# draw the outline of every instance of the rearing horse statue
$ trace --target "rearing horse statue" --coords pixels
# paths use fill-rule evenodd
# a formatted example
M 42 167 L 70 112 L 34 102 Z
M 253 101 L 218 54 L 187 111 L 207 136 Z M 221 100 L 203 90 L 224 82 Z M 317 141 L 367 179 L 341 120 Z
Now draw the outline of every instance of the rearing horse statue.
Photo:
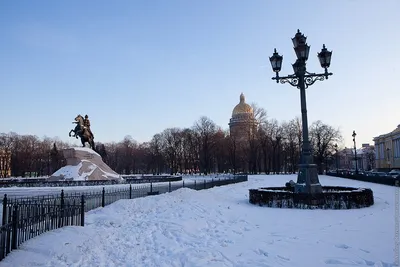
M 75 123 L 77 124 L 75 128 L 76 129 L 71 129 L 70 133 L 69 131 L 69 136 L 76 137 L 76 138 L 80 137 L 81 139 L 82 146 L 85 147 L 85 143 L 87 142 L 94 151 L 95 148 L 94 139 L 92 134 L 84 127 L 84 123 L 83 122 L 84 120 L 82 116 L 80 115 L 78 115 L 73 123 Z M 75 134 L 71 135 L 72 131 Z

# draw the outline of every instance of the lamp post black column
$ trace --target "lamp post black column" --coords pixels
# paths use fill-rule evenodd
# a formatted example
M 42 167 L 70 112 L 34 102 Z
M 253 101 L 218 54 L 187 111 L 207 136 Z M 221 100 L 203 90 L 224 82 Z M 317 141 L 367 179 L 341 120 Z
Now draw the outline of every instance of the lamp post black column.
M 334 146 L 335 150 L 336 164 L 336 172 L 338 175 L 338 168 L 339 170 L 338 161 L 338 146 L 336 143 Z
M 306 95 L 305 90 L 318 80 L 322 81 L 328 78 L 333 73 L 328 73 L 327 69 L 330 65 L 332 52 L 327 50 L 324 44 L 320 53 L 317 54 L 322 68 L 324 68 L 325 72 L 321 74 L 309 73 L 306 69 L 306 62 L 308 58 L 310 47 L 306 42 L 307 37 L 306 37 L 298 30 L 295 36 L 292 40 L 297 59 L 293 65 L 294 74 L 283 77 L 278 76 L 281 69 L 283 57 L 279 55 L 275 49 L 272 57 L 269 58 L 274 72 L 276 72 L 276 77 L 271 78 L 278 83 L 286 83 L 286 82 L 300 90 L 300 96 L 302 119 L 302 133 L 303 137 L 301 155 L 301 160 L 299 165 L 299 169 L 297 181 L 295 188 L 295 193 L 307 193 L 312 194 L 322 192 L 322 187 L 320 183 L 319 184 L 317 165 L 313 163 L 312 153 L 308 133 L 308 124 L 306 102 Z
M 357 156 L 356 143 L 355 136 L 356 138 L 356 133 L 353 129 L 353 134 L 352 134 L 354 146 L 355 163 L 355 173 L 358 174 L 358 165 Z

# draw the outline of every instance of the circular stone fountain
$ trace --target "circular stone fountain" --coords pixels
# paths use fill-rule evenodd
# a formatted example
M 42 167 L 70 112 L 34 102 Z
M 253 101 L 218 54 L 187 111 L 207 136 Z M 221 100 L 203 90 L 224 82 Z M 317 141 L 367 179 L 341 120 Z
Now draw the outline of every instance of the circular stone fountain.
M 294 188 L 288 182 L 285 187 L 268 187 L 256 189 L 249 189 L 249 202 L 257 205 L 278 208 L 316 209 L 351 209 L 368 207 L 374 204 L 373 193 L 371 189 L 365 188 L 358 188 L 335 186 L 322 186 L 322 193 L 311 194 L 303 193 L 295 193 Z

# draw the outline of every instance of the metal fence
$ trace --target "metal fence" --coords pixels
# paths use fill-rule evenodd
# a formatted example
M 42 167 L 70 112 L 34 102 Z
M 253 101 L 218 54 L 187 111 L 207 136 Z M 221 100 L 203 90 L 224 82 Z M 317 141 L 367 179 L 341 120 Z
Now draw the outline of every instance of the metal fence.
M 3 200 L 3 212 L 2 225 L 0 228 L 0 261 L 9 254 L 11 250 L 17 249 L 19 245 L 28 240 L 45 232 L 65 226 L 74 225 L 84 225 L 84 207 L 85 203 L 84 196 L 82 194 L 80 202 L 75 203 L 61 204 L 56 201 L 49 201 L 46 203 L 24 201 L 18 202 L 9 202 L 6 195 Z
M 104 186 L 101 191 L 78 193 L 72 193 L 66 194 L 63 189 L 59 195 L 40 196 L 8 199 L 5 194 L 3 200 L 2 225 L 0 228 L 0 260 L 4 259 L 11 251 L 18 248 L 23 242 L 48 231 L 67 226 L 84 226 L 85 218 L 85 212 L 108 205 L 122 199 L 131 199 L 171 192 L 184 187 L 196 190 L 208 189 L 213 187 L 237 183 L 247 181 L 247 175 L 237 175 L 228 178 L 205 180 L 199 180 L 176 182 L 171 182 L 160 184 L 148 184 L 134 185 L 130 184 L 123 188 L 112 188 L 106 189 Z
M 89 186 L 104 185 L 127 184 L 149 183 L 152 182 L 154 183 L 158 182 L 181 181 L 183 176 L 169 176 L 163 175 L 148 176 L 128 175 L 124 175 L 122 180 L 104 180 L 82 181 L 71 181 L 67 180 L 63 181 L 50 181 L 46 178 L 39 178 L 35 179 L 31 178 L 13 179 L 0 179 L 0 188 L 11 187 L 56 187 L 79 186 Z
M 390 176 L 370 176 L 362 174 L 346 174 L 330 172 L 327 172 L 326 175 L 331 176 L 361 181 L 366 182 L 376 183 L 386 185 L 394 186 L 396 185 L 396 181 L 400 181 L 400 178 L 394 178 Z

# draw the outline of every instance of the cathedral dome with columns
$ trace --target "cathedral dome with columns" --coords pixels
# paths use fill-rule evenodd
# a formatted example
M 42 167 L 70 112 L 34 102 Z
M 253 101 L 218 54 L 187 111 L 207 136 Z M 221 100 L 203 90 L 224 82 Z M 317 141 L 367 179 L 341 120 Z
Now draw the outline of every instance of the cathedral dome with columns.
M 250 105 L 245 102 L 245 97 L 243 93 L 241 93 L 239 102 L 234 108 L 232 112 L 232 116 L 229 123 L 230 130 L 230 134 L 237 139 L 243 139 L 254 133 L 257 125 L 256 121 L 254 117 L 254 113 L 253 109 Z
M 241 93 L 240 98 L 240 102 L 234 108 L 232 113 L 232 117 L 234 117 L 241 114 L 253 114 L 253 110 L 251 106 L 245 102 L 245 97 L 243 93 Z

